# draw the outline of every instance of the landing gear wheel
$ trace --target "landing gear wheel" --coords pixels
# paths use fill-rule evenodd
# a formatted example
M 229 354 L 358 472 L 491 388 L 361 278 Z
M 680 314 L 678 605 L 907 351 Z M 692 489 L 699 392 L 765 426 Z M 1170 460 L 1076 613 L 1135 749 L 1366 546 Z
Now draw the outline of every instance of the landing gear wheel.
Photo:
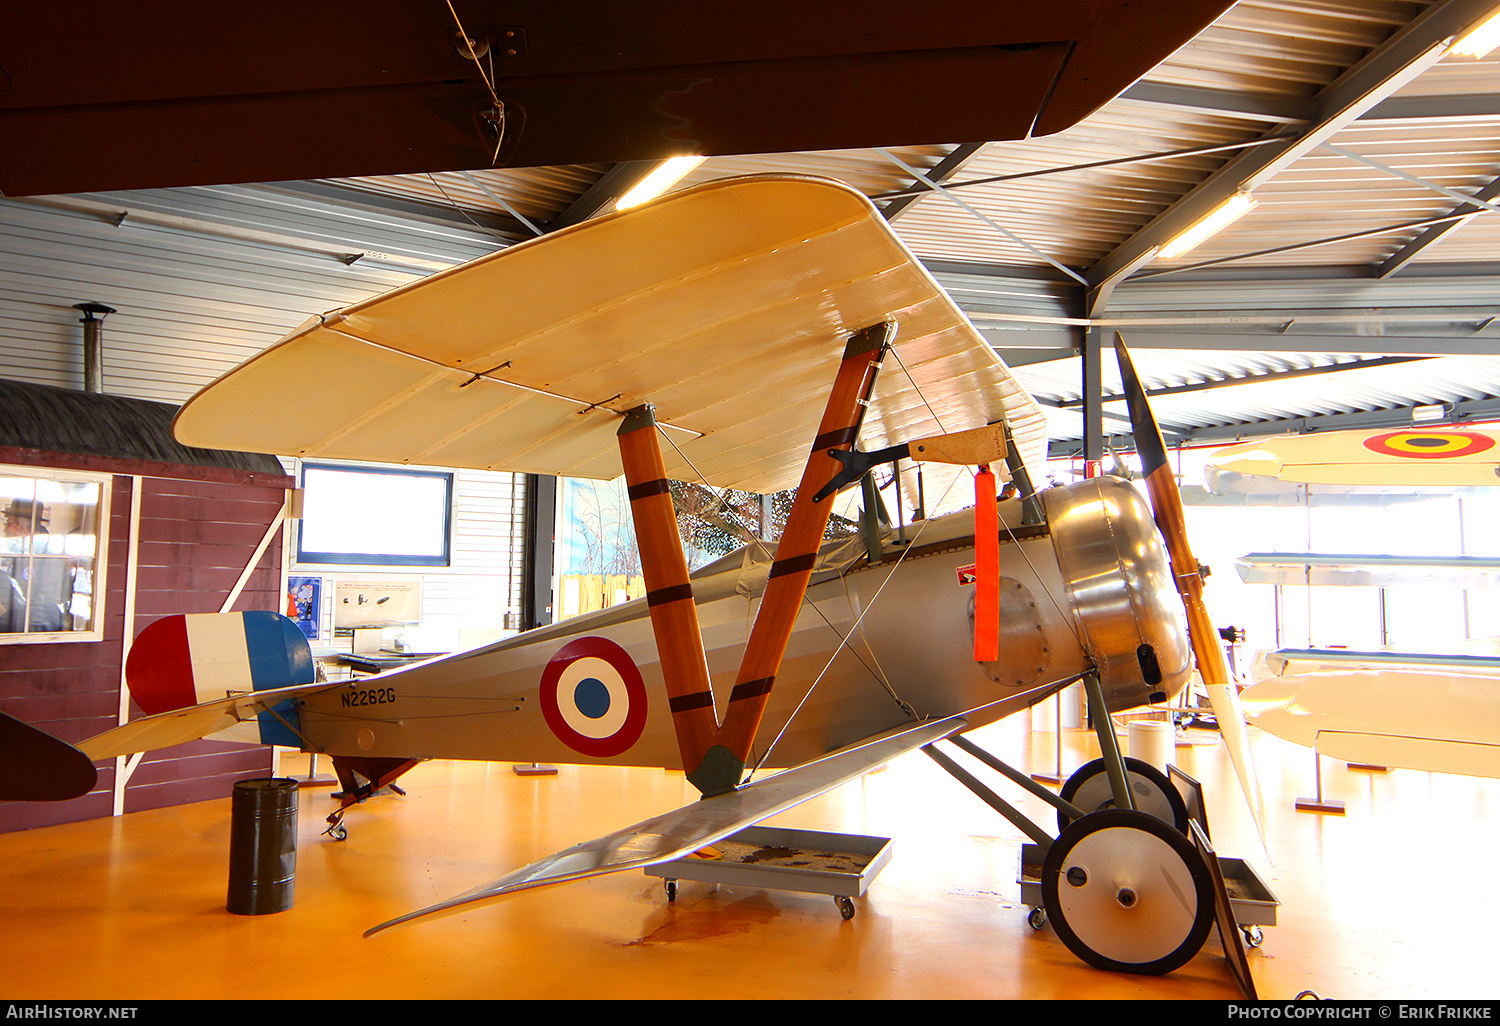
M 851 898 L 847 896 L 835 896 L 834 900 L 844 921 L 852 920 L 855 914 L 855 906 Z
M 1084 962 L 1103 970 L 1151 975 L 1168 973 L 1189 961 L 1201 948 L 1216 919 L 1212 877 L 1201 856 L 1181 834 L 1150 814 L 1127 810 L 1110 810 L 1089 815 L 1063 831 L 1047 852 L 1040 878 L 1045 914 L 1063 943 Z
M 679 887 L 677 879 L 667 879 L 665 882 L 665 891 L 668 902 L 675 902 L 677 898 Z
M 336 823 L 330 827 L 326 832 L 334 841 L 339 842 L 346 840 L 348 835 L 347 828 L 341 823 Z
M 1155 766 L 1127 756 L 1124 760 L 1128 786 L 1136 809 L 1174 826 L 1178 832 L 1187 836 L 1189 818 L 1187 808 L 1177 787 Z M 1089 814 L 1115 808 L 1114 795 L 1103 758 L 1085 764 L 1071 775 L 1061 789 L 1060 796 Z M 1058 816 L 1059 832 L 1066 829 L 1073 822 L 1060 810 Z

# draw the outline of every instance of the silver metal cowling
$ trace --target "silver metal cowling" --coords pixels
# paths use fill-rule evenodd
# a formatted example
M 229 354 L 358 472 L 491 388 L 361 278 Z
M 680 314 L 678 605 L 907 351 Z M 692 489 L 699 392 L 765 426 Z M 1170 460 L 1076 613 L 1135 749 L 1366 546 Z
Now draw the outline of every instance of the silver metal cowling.
M 1096 665 L 1109 710 L 1117 711 L 1172 697 L 1186 685 L 1192 665 L 1184 613 L 1171 576 L 1168 560 L 1146 500 L 1131 483 L 1118 477 L 1105 476 L 1042 491 L 1067 596 L 1089 656 Z M 1143 655 L 1160 669 L 1160 680 L 1148 680 L 1143 669 Z

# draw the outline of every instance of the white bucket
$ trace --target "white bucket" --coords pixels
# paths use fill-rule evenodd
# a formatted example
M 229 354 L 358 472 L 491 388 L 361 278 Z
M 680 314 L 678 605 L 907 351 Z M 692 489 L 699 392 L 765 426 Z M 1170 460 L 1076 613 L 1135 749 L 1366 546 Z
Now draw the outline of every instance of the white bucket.
M 1146 720 L 1134 720 L 1129 723 L 1128 732 L 1129 756 L 1150 764 L 1165 773 L 1174 758 L 1175 726 L 1169 722 Z

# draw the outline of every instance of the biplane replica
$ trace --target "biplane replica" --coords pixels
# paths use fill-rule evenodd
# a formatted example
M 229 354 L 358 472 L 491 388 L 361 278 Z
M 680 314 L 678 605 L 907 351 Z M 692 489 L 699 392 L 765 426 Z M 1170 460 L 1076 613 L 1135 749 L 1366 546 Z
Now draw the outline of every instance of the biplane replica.
M 1491 655 L 1325 649 L 1288 649 L 1268 653 L 1256 682 L 1242 692 L 1243 707 L 1253 724 L 1279 737 L 1354 764 L 1500 778 L 1500 660 Z M 1267 480 L 1308 489 L 1322 486 L 1410 490 L 1407 498 L 1500 486 L 1500 431 L 1483 425 L 1460 428 L 1415 426 L 1401 429 L 1326 432 L 1241 443 L 1215 452 L 1208 465 L 1208 481 Z M 1387 554 L 1252 553 L 1239 560 L 1238 574 L 1249 583 L 1370 587 L 1445 585 L 1452 588 L 1493 587 L 1500 579 L 1500 560 L 1475 556 L 1395 556 Z
M 1210 871 L 1165 797 L 1173 785 L 1151 767 L 1120 756 L 1109 713 L 1168 702 L 1187 684 L 1195 655 L 1248 794 L 1255 794 L 1242 718 L 1187 541 L 1174 479 L 1126 352 L 1119 350 L 1156 512 L 1133 483 L 1111 475 L 1037 491 L 1026 469 L 1044 457 L 1043 413 L 862 194 L 832 181 L 791 175 L 718 180 L 536 239 L 309 321 L 187 402 L 174 424 L 181 442 L 298 456 L 476 468 L 606 479 L 625 473 L 648 595 L 480 648 L 353 681 L 318 682 L 286 631 L 259 646 L 277 671 L 228 695 L 191 615 L 177 632 L 189 654 L 168 673 L 159 657 L 129 676 L 144 716 L 82 744 L 74 762 L 165 746 L 258 718 L 267 739 L 326 755 L 360 780 L 329 825 L 341 837 L 345 811 L 423 759 L 604 763 L 681 768 L 703 797 L 689 806 L 560 852 L 442 904 L 378 925 L 369 932 L 543 885 L 662 863 L 691 853 L 918 748 L 951 768 L 940 741 L 970 752 L 1058 809 L 1059 830 L 1043 829 L 991 792 L 986 799 L 1047 851 L 1042 883 L 1047 918 L 1074 953 L 1095 966 L 1140 973 L 1167 973 L 1196 955 L 1216 918 Z M 963 737 L 1082 680 L 1104 754 L 1054 795 Z M 757 545 L 689 574 L 669 496 L 669 479 L 699 480 L 765 494 L 797 485 L 795 505 L 774 552 Z M 974 480 L 975 508 L 850 541 L 823 539 L 835 493 L 896 460 Z

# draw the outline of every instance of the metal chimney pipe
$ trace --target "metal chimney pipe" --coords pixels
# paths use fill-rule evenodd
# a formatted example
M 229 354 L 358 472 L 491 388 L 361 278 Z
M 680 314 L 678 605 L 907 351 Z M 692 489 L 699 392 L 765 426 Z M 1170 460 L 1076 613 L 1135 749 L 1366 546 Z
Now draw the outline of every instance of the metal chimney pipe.
M 85 316 L 80 322 L 84 327 L 84 391 L 91 393 L 99 393 L 103 391 L 102 329 L 103 317 L 116 312 L 114 308 L 95 302 L 75 304 L 73 308 L 83 312 Z

